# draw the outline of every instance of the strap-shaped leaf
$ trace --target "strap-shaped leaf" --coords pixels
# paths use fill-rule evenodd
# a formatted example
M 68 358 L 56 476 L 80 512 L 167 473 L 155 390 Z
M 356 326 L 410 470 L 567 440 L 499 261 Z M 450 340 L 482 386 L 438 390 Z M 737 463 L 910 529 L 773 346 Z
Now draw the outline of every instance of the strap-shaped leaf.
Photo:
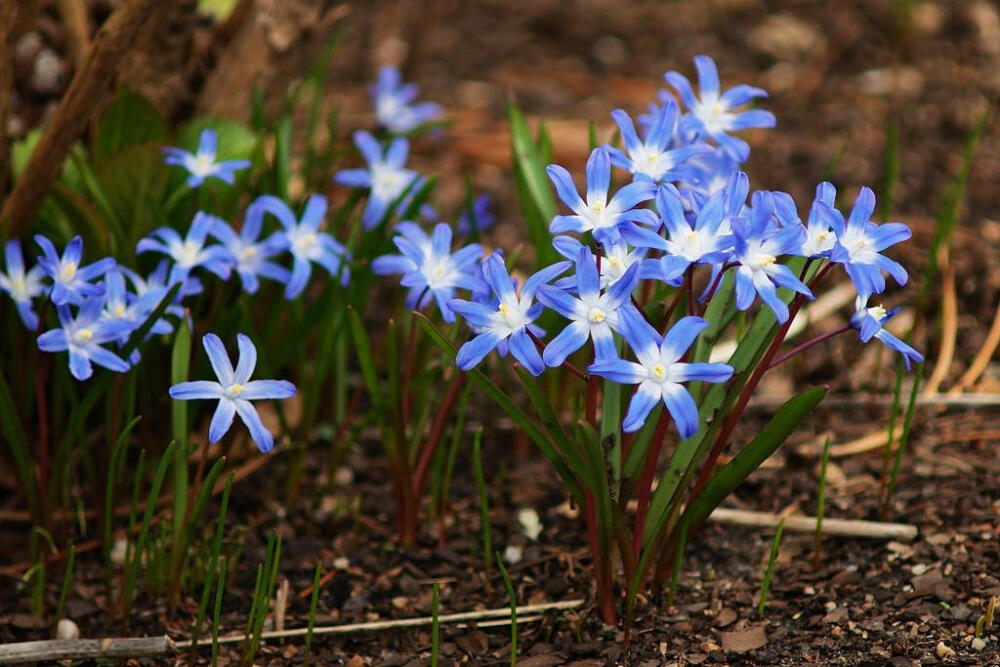
M 466 371 L 470 380 L 475 384 L 534 441 L 542 452 L 550 461 L 577 501 L 583 503 L 584 496 L 581 486 L 544 431 L 536 425 L 530 417 L 499 387 L 492 382 L 487 376 L 476 368 Z M 453 358 L 456 353 L 456 346 L 421 313 L 415 312 L 414 315 L 435 344 L 448 355 Z
M 685 512 L 691 526 L 699 526 L 717 506 L 742 482 L 782 445 L 787 438 L 817 406 L 827 394 L 827 388 L 819 387 L 803 392 L 782 405 L 766 427 L 738 454 L 727 464 L 716 472 Z
M 533 244 L 539 256 L 539 265 L 548 265 L 556 259 L 555 251 L 551 244 L 551 236 L 548 230 L 549 223 L 556 214 L 556 206 L 545 170 L 543 159 L 545 153 L 549 152 L 547 135 L 540 127 L 538 144 L 534 141 L 524 116 L 513 100 L 508 100 L 506 108 L 511 137 L 514 169 L 522 211 L 525 217 Z
M 353 307 L 348 307 L 348 318 L 351 332 L 355 347 L 362 376 L 373 404 L 380 405 L 384 403 L 374 364 L 370 343 L 359 313 Z

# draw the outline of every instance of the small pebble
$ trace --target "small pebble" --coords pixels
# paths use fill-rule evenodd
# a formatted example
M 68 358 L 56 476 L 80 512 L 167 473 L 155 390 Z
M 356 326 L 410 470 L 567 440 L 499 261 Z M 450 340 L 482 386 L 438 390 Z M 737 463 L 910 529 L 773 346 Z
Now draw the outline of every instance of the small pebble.
M 536 540 L 542 531 L 542 526 L 537 511 L 532 508 L 524 508 L 518 511 L 518 520 L 525 535 L 532 541 Z
M 936 647 L 936 653 L 938 657 L 943 659 L 950 656 L 954 655 L 955 651 L 949 647 L 943 642 L 939 642 Z
M 979 637 L 974 637 L 971 643 L 971 648 L 976 651 L 982 651 L 986 646 L 986 641 Z
M 523 559 L 523 552 L 521 548 L 513 545 L 506 546 L 504 553 L 504 560 L 512 564 L 517 564 Z
M 56 637 L 58 639 L 78 639 L 80 636 L 80 631 L 76 623 L 69 619 L 59 619 L 57 626 Z

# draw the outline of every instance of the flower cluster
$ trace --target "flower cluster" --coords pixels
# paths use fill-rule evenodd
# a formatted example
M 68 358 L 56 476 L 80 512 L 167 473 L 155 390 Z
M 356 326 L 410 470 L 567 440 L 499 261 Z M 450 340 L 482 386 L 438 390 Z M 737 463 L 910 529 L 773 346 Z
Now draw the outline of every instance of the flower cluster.
M 410 307 L 423 307 L 435 300 L 446 322 L 461 314 L 475 336 L 459 350 L 455 363 L 465 371 L 477 366 L 492 350 L 511 354 L 533 375 L 560 364 L 590 341 L 594 350 L 588 372 L 618 383 L 638 385 L 622 427 L 628 432 L 639 429 L 655 404 L 662 401 L 684 438 L 698 429 L 698 410 L 682 382 L 725 382 L 734 370 L 723 363 L 688 363 L 689 348 L 707 324 L 701 316 L 726 274 L 733 274 L 735 307 L 745 312 L 759 299 L 782 324 L 791 316 L 785 289 L 805 300 L 814 298 L 807 278 L 840 264 L 858 291 L 858 304 L 852 322 L 864 342 L 875 337 L 902 354 L 906 363 L 923 360 L 918 352 L 881 328 L 893 311 L 867 305 L 870 298 L 885 291 L 885 272 L 902 286 L 908 278 L 904 268 L 881 253 L 911 235 L 905 224 L 873 222 L 874 194 L 864 187 L 847 217 L 835 206 L 836 191 L 830 183 L 820 183 L 804 224 L 790 194 L 754 190 L 740 166 L 749 156 L 749 144 L 732 134 L 744 129 L 774 127 L 773 114 L 744 106 L 767 93 L 743 84 L 722 92 L 715 63 L 705 55 L 695 58 L 699 89 L 697 95 L 686 77 L 673 71 L 664 76 L 679 98 L 664 94 L 638 122 L 645 132 L 641 139 L 630 116 L 621 109 L 611 114 L 621 133 L 622 148 L 605 145 L 594 149 L 586 164 L 586 190 L 579 192 L 568 169 L 552 164 L 546 169 L 559 198 L 570 212 L 551 219 L 554 248 L 567 259 L 537 271 L 519 287 L 497 251 L 476 264 L 483 251 L 477 243 L 453 251 L 451 229 L 441 222 L 430 237 L 414 222 L 399 223 L 395 242 L 402 254 L 377 258 L 372 267 L 376 273 L 402 273 Z M 689 314 L 664 332 L 648 321 L 635 296 L 654 291 L 657 283 L 682 295 L 687 286 Z M 389 203 L 376 189 L 376 176 L 387 161 L 364 137 L 358 142 L 370 163 L 369 172 L 337 176 L 339 181 L 369 187 L 381 213 Z M 546 307 L 570 322 L 548 342 L 536 322 Z M 612 192 L 613 168 L 624 170 L 628 182 Z M 703 267 L 705 289 L 695 298 L 695 272 Z M 620 340 L 636 361 L 619 356 Z M 456 289 L 468 290 L 468 298 L 451 298 Z M 404 153 L 397 143 L 388 152 Z

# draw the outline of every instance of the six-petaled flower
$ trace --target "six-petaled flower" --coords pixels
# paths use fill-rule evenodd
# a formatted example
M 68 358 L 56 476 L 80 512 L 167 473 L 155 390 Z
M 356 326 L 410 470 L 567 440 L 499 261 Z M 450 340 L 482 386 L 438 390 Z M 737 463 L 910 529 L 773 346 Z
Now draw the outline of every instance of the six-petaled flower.
M 338 171 L 334 178 L 336 184 L 358 188 L 369 188 L 369 195 L 362 217 L 362 222 L 365 229 L 370 229 L 381 221 L 393 203 L 401 199 L 419 177 L 417 172 L 405 168 L 409 145 L 406 139 L 400 137 L 394 138 L 384 152 L 377 140 L 369 132 L 359 131 L 354 134 L 354 142 L 368 164 L 367 169 L 349 169 Z
M 239 358 L 235 371 L 221 340 L 213 332 L 203 335 L 202 342 L 218 381 L 190 381 L 170 386 L 169 393 L 174 400 L 219 400 L 210 424 L 209 441 L 213 443 L 218 442 L 229 430 L 237 413 L 247 428 L 251 437 L 261 452 L 269 452 L 273 447 L 273 437 L 263 424 L 251 401 L 287 399 L 295 395 L 296 389 L 292 383 L 284 380 L 250 380 L 257 362 L 257 351 L 251 340 L 242 333 L 237 335 Z
M 181 166 L 188 172 L 187 185 L 192 188 L 196 188 L 202 185 L 207 178 L 217 178 L 231 185 L 235 182 L 235 172 L 247 168 L 251 165 L 250 161 L 244 160 L 231 160 L 217 161 L 217 133 L 211 129 L 205 129 L 200 133 L 198 146 L 195 153 L 191 153 L 181 148 L 175 147 L 166 147 L 162 150 L 166 153 L 165 163 L 171 165 Z
M 39 320 L 33 309 L 33 300 L 39 296 L 45 294 L 48 288 L 44 283 L 45 271 L 41 265 L 37 264 L 26 271 L 20 242 L 16 239 L 9 239 L 5 245 L 4 251 L 6 272 L 0 272 L 0 291 L 6 292 L 15 302 L 20 319 L 27 329 L 33 331 L 37 329 Z

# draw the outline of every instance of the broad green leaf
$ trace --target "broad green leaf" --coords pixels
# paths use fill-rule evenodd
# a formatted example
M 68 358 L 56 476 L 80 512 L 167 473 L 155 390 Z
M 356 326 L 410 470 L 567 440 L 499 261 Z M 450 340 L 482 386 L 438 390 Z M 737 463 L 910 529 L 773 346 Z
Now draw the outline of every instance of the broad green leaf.
M 130 146 L 152 143 L 162 144 L 167 138 L 166 123 L 157 109 L 143 96 L 126 88 L 121 88 L 98 122 L 93 144 L 92 154 L 95 161 L 99 162 Z
M 807 416 L 814 410 L 827 394 L 827 388 L 819 387 L 804 392 L 786 402 L 757 436 L 727 464 L 717 471 L 685 512 L 692 526 L 699 526 L 717 506 L 742 482 L 784 443 L 788 436 L 796 430 Z
M 507 105 L 507 117 L 511 135 L 514 172 L 520 186 L 519 191 L 522 210 L 528 225 L 528 230 L 538 257 L 538 265 L 543 266 L 553 263 L 557 257 L 555 251 L 551 244 L 551 235 L 548 230 L 549 223 L 556 214 L 556 205 L 542 157 L 546 152 L 547 134 L 540 133 L 540 146 L 535 143 L 523 115 L 513 100 L 508 100 Z

